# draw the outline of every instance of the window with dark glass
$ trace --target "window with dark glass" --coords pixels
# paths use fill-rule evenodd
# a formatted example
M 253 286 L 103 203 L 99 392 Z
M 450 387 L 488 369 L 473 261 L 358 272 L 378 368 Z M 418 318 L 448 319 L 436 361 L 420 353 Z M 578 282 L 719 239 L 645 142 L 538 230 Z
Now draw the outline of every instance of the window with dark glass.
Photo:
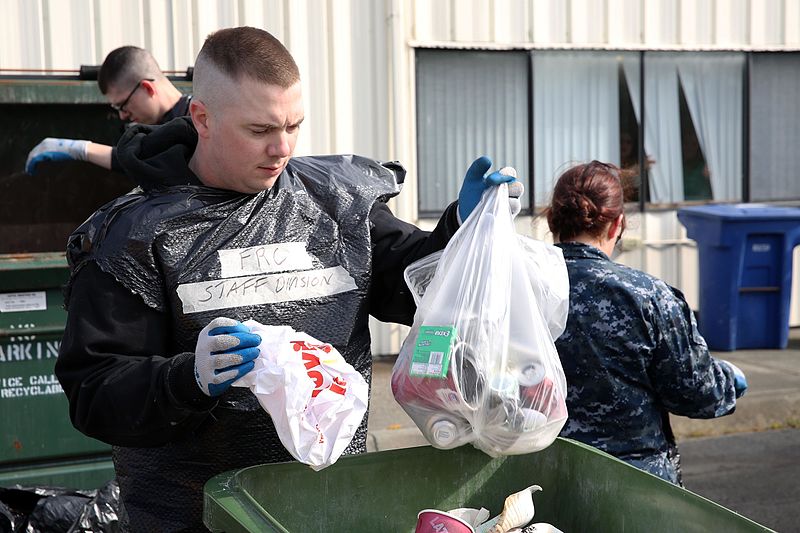
M 596 159 L 622 166 L 626 182 L 626 200 L 656 207 L 670 207 L 689 202 L 736 202 L 749 200 L 743 187 L 748 170 L 761 181 L 749 183 L 755 200 L 800 196 L 800 181 L 791 169 L 799 168 L 800 127 L 798 54 L 753 54 L 748 86 L 746 53 L 709 51 L 697 52 L 569 50 L 541 50 L 508 52 L 421 50 L 417 51 L 417 121 L 421 212 L 438 212 L 457 195 L 463 171 L 476 153 L 502 152 L 503 162 L 531 175 L 523 178 L 536 207 L 546 205 L 556 178 L 571 165 Z M 772 144 L 792 156 L 780 158 Z M 753 148 L 745 150 L 748 134 Z M 749 117 L 745 97 L 749 88 Z M 795 143 L 791 149 L 783 139 Z
M 680 100 L 680 117 L 681 149 L 684 201 L 707 201 L 713 199 L 710 177 L 710 171 L 699 140 L 696 129 L 689 110 L 682 88 L 679 92 Z

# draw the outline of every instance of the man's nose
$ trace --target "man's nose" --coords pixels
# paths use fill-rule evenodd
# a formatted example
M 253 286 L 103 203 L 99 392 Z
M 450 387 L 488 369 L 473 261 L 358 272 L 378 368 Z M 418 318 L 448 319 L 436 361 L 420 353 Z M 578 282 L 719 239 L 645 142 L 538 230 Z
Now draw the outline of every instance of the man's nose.
M 289 135 L 285 131 L 281 131 L 269 145 L 267 151 L 269 156 L 274 157 L 288 157 L 291 153 L 289 139 Z
M 122 110 L 122 109 L 118 111 L 119 117 L 122 121 L 129 120 L 129 119 L 131 115 L 130 114 L 127 110 Z

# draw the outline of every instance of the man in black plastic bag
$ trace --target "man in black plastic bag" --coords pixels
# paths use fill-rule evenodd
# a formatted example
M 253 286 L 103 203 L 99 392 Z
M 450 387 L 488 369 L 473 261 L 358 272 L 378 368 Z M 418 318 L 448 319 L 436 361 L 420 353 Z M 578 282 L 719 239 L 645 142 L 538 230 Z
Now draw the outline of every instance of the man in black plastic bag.
M 522 185 L 497 172 L 484 176 L 492 163 L 481 157 L 469 168 L 457 202 L 447 208 L 433 232 L 425 232 L 394 217 L 384 202 L 398 193 L 404 172 L 399 165 L 352 156 L 290 158 L 304 117 L 298 69 L 288 51 L 271 34 L 251 27 L 220 30 L 208 37 L 196 61 L 191 118 L 179 118 L 161 127 L 134 126 L 117 147 L 121 165 L 147 189 L 144 193 L 131 193 L 103 207 L 70 237 L 68 253 L 73 275 L 67 292 L 68 320 L 55 371 L 69 399 L 72 422 L 81 432 L 114 445 L 113 455 L 123 503 L 134 531 L 194 531 L 202 529 L 203 483 L 217 473 L 254 464 L 291 460 L 270 420 L 249 390 L 228 387 L 251 369 L 260 339 L 240 322 L 251 318 L 268 325 L 287 325 L 333 345 L 370 382 L 371 362 L 368 316 L 410 325 L 415 307 L 401 275 L 409 263 L 444 247 L 462 220 L 472 212 L 485 188 L 507 181 L 517 204 Z M 345 454 L 366 451 L 366 416 Z

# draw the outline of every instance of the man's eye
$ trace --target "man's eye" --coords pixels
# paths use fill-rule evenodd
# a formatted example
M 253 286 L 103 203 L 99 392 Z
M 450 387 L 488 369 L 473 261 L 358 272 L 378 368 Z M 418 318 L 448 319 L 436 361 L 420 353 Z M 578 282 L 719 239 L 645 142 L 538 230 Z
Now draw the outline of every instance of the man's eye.
M 251 130 L 251 133 L 254 135 L 263 135 L 267 133 L 269 131 L 267 130 Z
M 287 133 L 293 133 L 299 130 L 300 125 L 299 124 L 297 125 L 291 125 L 286 128 Z

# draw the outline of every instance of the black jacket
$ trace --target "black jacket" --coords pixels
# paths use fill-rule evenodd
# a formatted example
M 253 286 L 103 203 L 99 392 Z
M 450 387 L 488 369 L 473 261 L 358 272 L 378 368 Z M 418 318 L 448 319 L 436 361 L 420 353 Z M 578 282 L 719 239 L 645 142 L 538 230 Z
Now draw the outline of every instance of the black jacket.
M 189 115 L 189 105 L 193 95 L 183 95 L 178 101 L 161 119 L 158 123 L 158 125 L 163 125 L 173 120 L 173 119 Z M 120 164 L 117 151 L 119 149 L 115 146 L 112 147 L 111 160 L 111 170 L 118 172 L 124 172 L 123 168 Z M 129 127 L 135 127 L 132 123 Z M 137 176 L 130 176 L 134 178 Z

